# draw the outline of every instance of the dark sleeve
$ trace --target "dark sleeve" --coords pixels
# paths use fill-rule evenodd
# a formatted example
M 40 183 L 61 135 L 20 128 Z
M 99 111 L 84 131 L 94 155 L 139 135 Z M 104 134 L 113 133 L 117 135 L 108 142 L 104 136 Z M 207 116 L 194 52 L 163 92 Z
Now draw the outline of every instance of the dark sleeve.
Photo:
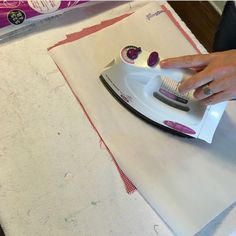
M 215 35 L 213 47 L 213 51 L 223 51 L 227 50 L 236 49 L 236 9 L 235 2 L 233 1 L 227 1 L 227 2 L 224 8 L 220 22 L 217 31 Z

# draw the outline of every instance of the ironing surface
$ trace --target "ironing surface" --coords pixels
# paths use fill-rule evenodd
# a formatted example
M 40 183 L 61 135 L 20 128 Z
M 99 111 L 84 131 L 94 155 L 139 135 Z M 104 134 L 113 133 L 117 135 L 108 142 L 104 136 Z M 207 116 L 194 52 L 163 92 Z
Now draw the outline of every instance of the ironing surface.
M 236 197 L 235 181 L 236 175 L 236 162 L 234 148 L 236 144 L 236 122 L 233 118 L 236 114 L 235 106 L 229 104 L 217 130 L 212 144 L 210 145 L 198 140 L 184 139 L 170 135 L 152 127 L 130 113 L 111 96 L 98 78 L 102 69 L 116 57 L 121 48 L 131 44 L 143 47 L 150 51 L 158 50 L 163 57 L 176 56 L 186 54 L 196 54 L 195 50 L 170 19 L 159 3 L 152 3 L 143 8 L 136 13 L 121 22 L 95 34 L 71 43 L 53 49 L 49 52 L 63 73 L 73 91 L 83 105 L 106 144 L 114 155 L 121 168 L 133 182 L 140 192 L 149 203 L 177 234 L 186 236 L 193 235 L 235 201 Z M 149 21 L 146 16 L 154 15 Z M 175 44 L 172 43 L 175 38 Z

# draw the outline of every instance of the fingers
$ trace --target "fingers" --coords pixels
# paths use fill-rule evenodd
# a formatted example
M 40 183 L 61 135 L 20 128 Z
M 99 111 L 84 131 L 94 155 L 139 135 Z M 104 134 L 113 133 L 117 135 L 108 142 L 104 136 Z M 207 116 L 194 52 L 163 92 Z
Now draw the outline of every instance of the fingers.
M 213 105 L 224 101 L 228 101 L 236 98 L 235 93 L 236 95 L 236 87 L 230 90 L 224 91 L 214 94 L 213 95 L 202 100 L 201 101 L 207 105 Z
M 173 58 L 169 58 L 161 61 L 159 66 L 162 68 L 190 68 L 197 72 L 193 76 L 187 79 L 183 80 L 178 88 L 180 93 L 187 93 L 191 90 L 195 90 L 194 93 L 194 97 L 199 100 L 207 104 L 215 104 L 219 102 L 236 99 L 236 50 L 232 50 L 230 51 L 213 53 L 209 54 L 191 55 Z
M 198 72 L 190 78 L 186 79 L 187 80 L 182 81 L 178 89 L 180 93 L 186 93 L 190 91 L 191 90 L 196 89 L 204 85 L 214 81 L 213 86 L 215 83 L 218 84 L 218 87 L 229 87 L 235 84 L 235 80 L 236 74 L 235 76 L 235 71 L 233 71 L 234 73 L 231 71 L 236 69 L 226 69 L 209 65 L 208 65 L 205 69 L 199 72 Z M 216 81 L 221 81 L 224 83 L 218 82 Z
M 213 56 L 213 54 L 200 54 L 198 55 L 192 55 L 184 56 L 180 57 L 172 58 L 165 59 L 160 62 L 160 66 L 163 68 L 188 68 L 203 67 L 207 65 L 210 61 Z
M 232 77 L 227 77 L 219 80 L 215 80 L 209 83 L 208 86 L 209 88 L 213 93 L 214 94 L 224 91 L 230 90 L 235 87 L 236 87 L 236 79 Z M 204 92 L 203 86 L 197 88 L 194 93 L 194 97 L 198 100 L 200 100 L 204 99 L 208 97 Z
M 179 85 L 178 90 L 181 93 L 186 93 L 190 91 L 191 90 L 195 89 L 204 85 L 215 79 L 213 76 L 213 74 L 209 72 L 209 71 L 205 69 L 206 70 L 201 71 L 194 75 L 190 78 L 185 80 Z

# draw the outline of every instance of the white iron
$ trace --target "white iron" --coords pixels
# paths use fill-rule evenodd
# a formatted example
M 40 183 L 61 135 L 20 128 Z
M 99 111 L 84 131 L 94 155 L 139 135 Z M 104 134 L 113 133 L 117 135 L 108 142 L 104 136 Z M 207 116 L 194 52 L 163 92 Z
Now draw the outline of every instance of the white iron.
M 183 95 L 178 92 L 178 86 L 181 81 L 189 78 L 194 73 L 189 69 L 161 69 L 158 63 L 159 57 L 157 52 L 150 53 L 134 46 L 127 46 L 121 50 L 119 57 L 113 60 L 102 72 L 100 77 L 102 81 L 113 95 L 128 108 L 137 115 L 154 125 L 160 126 L 166 130 L 182 136 L 188 136 L 198 138 L 210 143 L 212 142 L 212 138 L 226 106 L 226 102 L 207 106 L 194 99 L 192 92 Z

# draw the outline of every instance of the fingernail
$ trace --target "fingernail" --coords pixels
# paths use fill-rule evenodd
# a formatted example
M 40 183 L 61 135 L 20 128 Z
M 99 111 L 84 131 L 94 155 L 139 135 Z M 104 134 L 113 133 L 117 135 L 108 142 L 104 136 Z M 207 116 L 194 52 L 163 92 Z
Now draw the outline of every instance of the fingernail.
M 183 93 L 185 93 L 185 91 L 180 84 L 178 87 L 178 92 L 182 94 Z
M 205 102 L 206 105 L 214 105 L 215 103 L 214 102 L 210 100 L 210 101 Z
M 160 61 L 160 66 L 162 67 L 163 65 L 163 67 L 168 64 L 167 60 L 163 59 L 165 60 Z
M 195 99 L 199 100 L 201 97 L 202 96 L 198 96 L 200 95 L 195 91 L 194 91 L 193 95 Z

